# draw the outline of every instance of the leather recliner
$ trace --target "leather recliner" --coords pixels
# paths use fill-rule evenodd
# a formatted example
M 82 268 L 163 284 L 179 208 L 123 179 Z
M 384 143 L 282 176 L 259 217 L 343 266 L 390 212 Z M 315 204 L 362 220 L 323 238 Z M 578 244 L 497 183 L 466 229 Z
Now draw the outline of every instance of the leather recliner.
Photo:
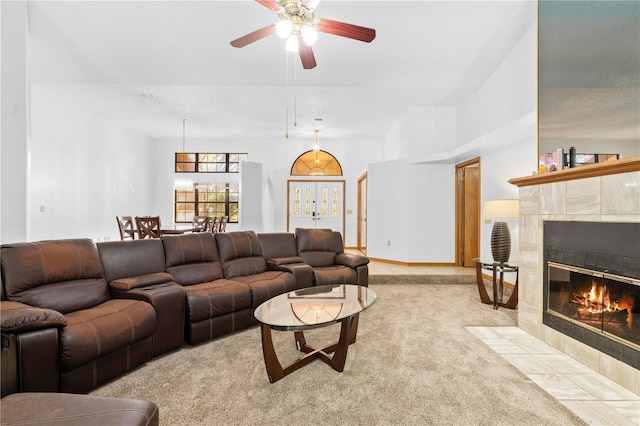
M 76 393 L 86 392 L 148 361 L 152 353 L 152 337 L 156 324 L 156 315 L 153 307 L 146 302 L 128 299 L 113 299 L 110 293 L 96 244 L 91 239 L 69 239 L 61 240 L 1 245 L 0 251 L 3 292 L 3 298 L 29 306 L 53 310 L 63 315 L 67 325 L 57 327 L 57 370 L 45 372 L 50 375 L 58 374 L 58 391 Z M 35 353 L 50 360 L 51 344 L 44 341 Z M 24 365 L 19 365 L 18 374 L 22 376 L 31 374 Z M 32 347 L 38 347 L 38 342 L 33 342 Z M 33 390 L 22 388 L 22 392 Z
M 312 267 L 314 279 L 314 285 L 345 284 L 352 284 L 364 286 L 368 286 L 368 257 L 350 253 L 345 253 L 341 234 L 330 229 L 312 228 L 296 228 L 295 233 L 298 254 L 304 262 Z
M 309 287 L 313 285 L 313 274 L 311 266 L 304 263 L 303 259 L 297 254 L 297 247 L 294 233 L 284 232 L 274 232 L 272 233 L 261 233 L 257 234 L 268 269 L 273 270 L 281 270 L 291 272 L 296 279 L 297 289 Z
M 161 238 L 165 252 L 165 270 L 173 276 L 174 281 L 184 287 L 186 307 L 186 326 L 185 341 L 192 345 L 251 326 L 251 293 L 249 287 L 238 281 L 225 279 L 222 269 L 214 234 L 201 232 L 182 235 L 168 235 Z
M 184 291 L 183 287 L 174 282 L 172 276 L 165 271 L 165 255 L 162 241 L 158 239 L 141 239 L 143 240 L 101 242 L 97 244 L 107 280 L 113 297 L 142 300 L 152 304 L 156 312 L 157 325 L 153 337 L 153 357 L 181 347 L 184 339 Z
M 236 231 L 215 234 L 217 244 L 225 278 L 244 283 L 251 291 L 251 320 L 254 324 L 258 322 L 253 315 L 253 311 L 261 304 L 274 296 L 297 289 L 297 281 L 293 274 L 286 270 L 268 270 L 257 235 L 254 231 Z

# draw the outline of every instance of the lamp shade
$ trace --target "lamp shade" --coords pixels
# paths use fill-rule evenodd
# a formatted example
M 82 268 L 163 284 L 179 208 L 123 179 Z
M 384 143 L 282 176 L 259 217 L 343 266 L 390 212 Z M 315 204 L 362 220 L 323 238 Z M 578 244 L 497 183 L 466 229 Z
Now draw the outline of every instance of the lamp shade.
M 483 215 L 485 219 L 511 219 L 519 217 L 519 205 L 517 199 L 497 199 L 495 200 L 489 200 L 485 201 Z

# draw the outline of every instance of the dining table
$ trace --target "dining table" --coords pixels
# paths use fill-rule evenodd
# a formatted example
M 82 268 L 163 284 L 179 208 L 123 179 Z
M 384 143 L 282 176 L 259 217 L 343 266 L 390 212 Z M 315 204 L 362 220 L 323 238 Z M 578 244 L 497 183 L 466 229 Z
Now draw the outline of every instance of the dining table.
M 161 227 L 160 231 L 161 235 L 181 234 L 197 232 L 202 232 L 204 227 L 200 226 L 191 224 L 176 224 L 174 225 L 165 227 L 165 226 Z

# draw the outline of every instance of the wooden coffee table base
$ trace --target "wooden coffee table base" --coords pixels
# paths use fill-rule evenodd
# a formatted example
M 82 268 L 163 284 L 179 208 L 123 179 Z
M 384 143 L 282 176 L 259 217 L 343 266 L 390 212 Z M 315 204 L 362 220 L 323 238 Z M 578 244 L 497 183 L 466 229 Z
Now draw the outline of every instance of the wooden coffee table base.
M 267 372 L 270 382 L 273 383 L 304 366 L 318 358 L 329 365 L 335 370 L 339 372 L 343 372 L 349 344 L 355 343 L 359 313 L 341 320 L 341 325 L 340 336 L 338 342 L 320 349 L 316 349 L 306 344 L 306 342 L 303 331 L 294 331 L 297 349 L 306 354 L 287 367 L 283 368 L 277 357 L 273 343 L 271 329 L 270 325 L 262 324 L 261 328 L 263 352 Z M 333 352 L 333 356 L 329 355 Z

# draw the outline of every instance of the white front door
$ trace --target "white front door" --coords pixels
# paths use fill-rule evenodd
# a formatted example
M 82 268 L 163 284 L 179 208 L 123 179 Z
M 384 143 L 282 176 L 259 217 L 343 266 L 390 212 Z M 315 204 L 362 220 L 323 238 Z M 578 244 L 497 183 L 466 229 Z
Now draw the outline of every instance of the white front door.
M 315 181 L 306 180 L 302 181 L 288 181 L 288 217 L 287 226 L 288 232 L 292 232 L 297 228 L 327 228 L 340 232 L 344 236 L 344 181 Z

